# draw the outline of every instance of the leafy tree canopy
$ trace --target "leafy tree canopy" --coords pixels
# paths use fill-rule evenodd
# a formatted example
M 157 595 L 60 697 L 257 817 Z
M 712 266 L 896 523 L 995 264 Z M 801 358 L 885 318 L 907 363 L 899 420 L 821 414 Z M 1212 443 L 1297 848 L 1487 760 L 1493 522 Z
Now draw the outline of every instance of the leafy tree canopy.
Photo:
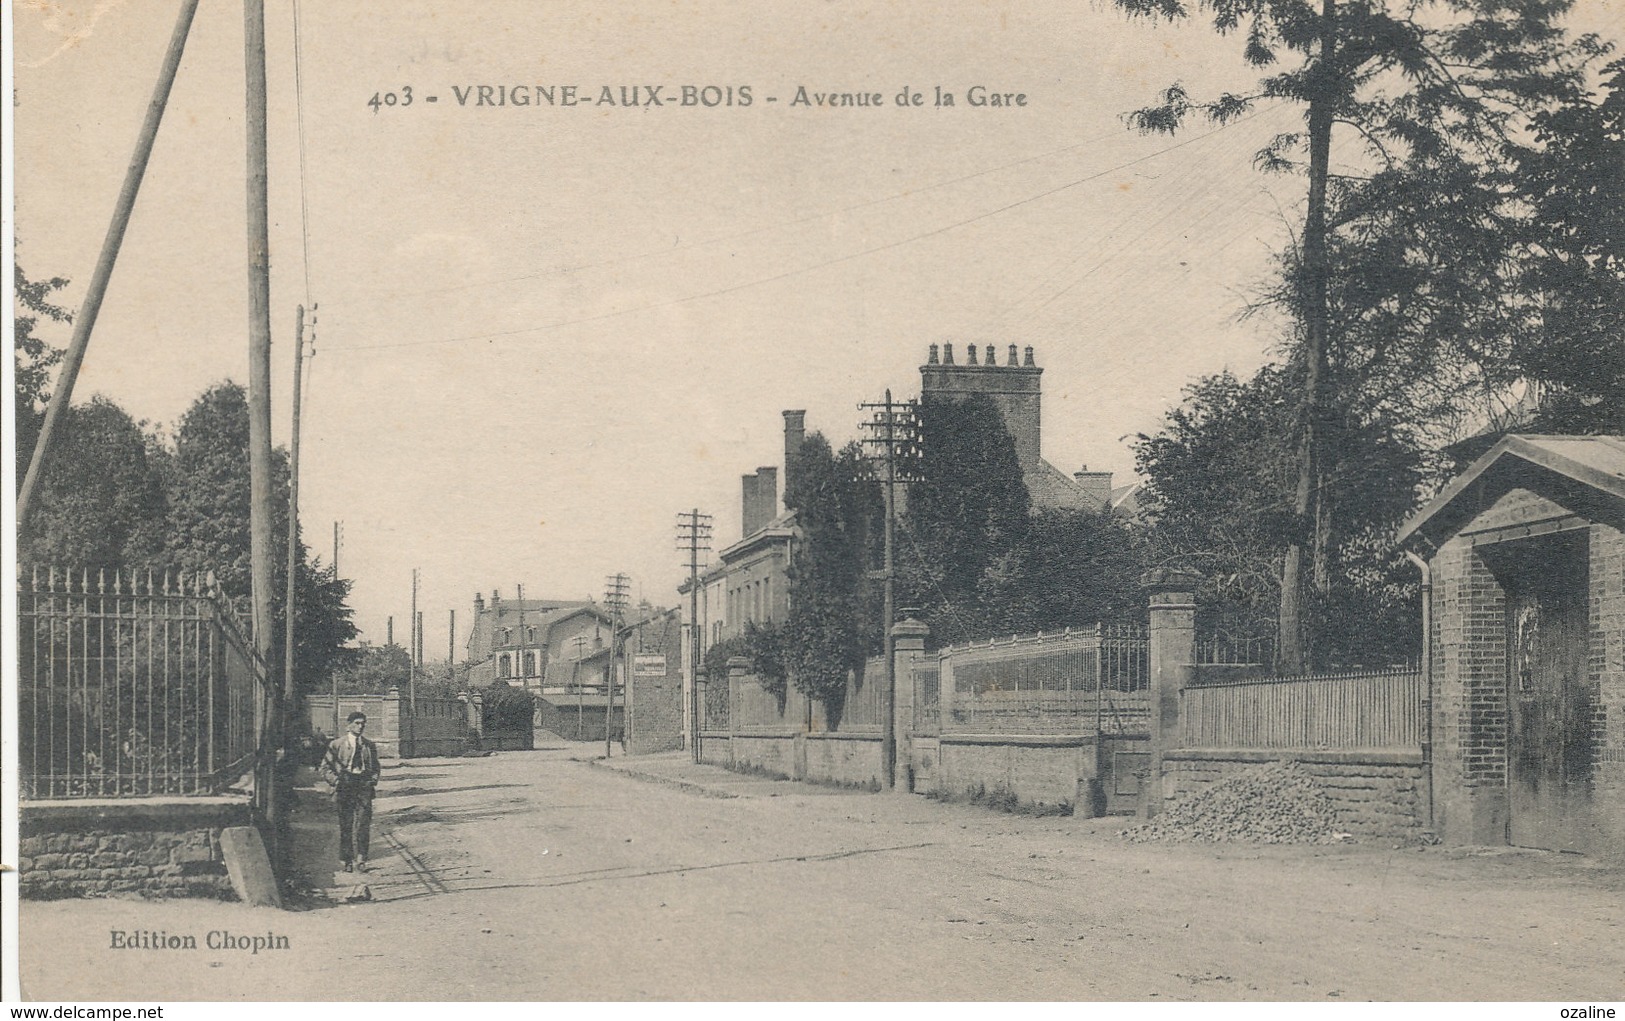
M 1258 637 L 1273 631 L 1285 551 L 1296 518 L 1292 515 L 1294 394 L 1298 368 L 1267 364 L 1245 382 L 1226 370 L 1187 387 L 1183 403 L 1168 412 L 1158 433 L 1139 436 L 1135 444 L 1138 471 L 1148 480 L 1140 501 L 1152 525 L 1144 555 L 1151 562 L 1189 567 L 1202 574 L 1203 627 L 1237 637 Z M 1326 477 L 1331 499 L 1345 509 L 1329 536 L 1324 598 L 1312 606 L 1317 628 L 1324 634 L 1317 665 L 1413 658 L 1416 646 L 1415 575 L 1390 541 L 1395 530 L 1414 505 L 1423 457 L 1404 432 L 1382 419 L 1340 420 L 1330 432 Z
M 69 283 L 64 277 L 35 282 L 27 277 L 20 265 L 14 264 L 14 288 L 18 306 L 14 318 L 15 419 L 17 486 L 22 484 L 43 417 L 44 407 L 49 398 L 51 371 L 62 358 L 63 352 L 39 337 L 37 332 L 42 320 L 60 323 L 71 322 L 71 312 L 51 302 L 51 295 Z

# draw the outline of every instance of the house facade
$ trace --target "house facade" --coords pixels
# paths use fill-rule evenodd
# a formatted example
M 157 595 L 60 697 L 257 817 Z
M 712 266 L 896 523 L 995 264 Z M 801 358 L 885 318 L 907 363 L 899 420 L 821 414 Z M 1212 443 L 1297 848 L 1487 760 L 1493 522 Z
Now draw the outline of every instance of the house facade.
M 475 595 L 473 617 L 465 647 L 466 660 L 470 665 L 470 684 L 483 687 L 498 682 L 539 691 L 550 684 L 563 683 L 558 679 L 571 670 L 574 658 L 582 654 L 582 643 L 601 649 L 608 639 L 609 614 L 593 602 L 543 599 L 502 599 L 499 590 L 493 590 L 488 604 L 481 593 Z
M 690 600 L 690 585 L 686 580 L 679 588 L 682 629 L 683 730 L 686 741 L 692 732 L 694 642 L 698 644 L 697 657 L 700 663 L 713 645 L 744 634 L 748 624 L 782 622 L 788 614 L 789 598 L 788 568 L 796 536 L 795 512 L 781 510 L 778 486 L 780 474 L 778 466 L 764 466 L 742 477 L 741 538 L 718 551 L 718 563 L 699 575 L 697 600 Z M 805 410 L 783 411 L 785 483 L 805 435 Z M 697 618 L 690 620 L 691 601 L 696 603 Z

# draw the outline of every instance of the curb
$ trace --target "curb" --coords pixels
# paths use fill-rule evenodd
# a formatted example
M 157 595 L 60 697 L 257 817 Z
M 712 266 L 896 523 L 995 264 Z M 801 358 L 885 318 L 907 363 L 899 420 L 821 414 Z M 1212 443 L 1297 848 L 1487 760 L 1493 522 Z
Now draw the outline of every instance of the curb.
M 628 768 L 606 765 L 599 759 L 579 760 L 594 768 L 632 778 L 641 781 L 671 787 L 705 797 L 720 799 L 731 799 L 740 797 L 736 793 L 717 790 L 695 782 L 638 771 Z

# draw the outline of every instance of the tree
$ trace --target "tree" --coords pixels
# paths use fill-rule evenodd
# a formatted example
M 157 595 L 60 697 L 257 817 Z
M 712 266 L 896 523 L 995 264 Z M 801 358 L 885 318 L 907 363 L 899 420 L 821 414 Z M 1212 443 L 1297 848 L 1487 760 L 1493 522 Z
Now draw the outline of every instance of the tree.
M 874 483 L 862 480 L 862 452 L 852 443 L 836 455 L 820 432 L 807 435 L 787 470 L 786 505 L 795 511 L 799 539 L 793 546 L 789 568 L 789 610 L 780 635 L 759 634 L 754 638 L 757 651 L 775 650 L 791 683 L 810 697 L 835 706 L 844 695 L 848 671 L 861 668 L 866 655 L 880 643 L 880 622 L 867 574 L 878 499 Z
M 1146 567 L 1145 532 L 1109 512 L 1083 509 L 1046 509 L 1033 515 L 1023 556 L 1021 600 L 1013 609 L 1011 632 L 1052 632 L 1104 622 L 1142 620 L 1147 602 L 1139 581 Z
M 248 411 L 246 395 L 241 386 L 227 381 L 205 391 L 179 421 L 172 450 L 164 463 L 169 493 L 166 552 L 170 562 L 187 570 L 213 570 L 226 592 L 245 597 L 251 580 L 250 517 L 251 488 L 248 453 Z M 297 632 L 295 652 L 296 681 L 322 691 L 332 670 L 343 664 L 344 646 L 357 635 L 346 600 L 351 583 L 316 565 L 301 540 L 296 578 Z M 273 455 L 273 649 L 284 647 L 289 468 L 286 450 Z M 280 670 L 280 661 L 271 665 L 274 674 Z
M 35 333 L 42 319 L 60 323 L 70 323 L 72 314 L 50 300 L 52 294 L 68 284 L 68 280 L 59 277 L 41 281 L 29 281 L 20 265 L 14 264 L 14 287 L 19 309 L 14 317 L 15 424 L 17 475 L 17 484 L 20 490 L 43 419 L 44 409 L 50 395 L 49 387 L 51 371 L 64 355 L 62 349 L 49 345 Z
M 19 559 L 26 564 L 110 573 L 138 567 L 163 567 L 162 553 L 166 494 L 150 438 L 120 407 L 99 395 L 86 404 L 66 408 L 54 441 L 54 452 L 40 480 L 31 519 L 18 530 Z
M 409 682 L 412 661 L 406 649 L 391 642 L 383 646 L 364 645 L 351 653 L 346 663 L 337 669 L 337 679 L 340 692 L 350 694 L 384 694 L 394 687 L 406 692 Z
M 902 599 L 923 609 L 925 621 L 939 641 L 949 643 L 1021 629 L 1021 622 L 1011 610 L 1026 583 L 1023 574 L 1028 546 L 1031 504 L 1012 440 L 995 405 L 980 395 L 971 398 L 925 400 L 919 407 L 920 437 L 919 480 L 909 486 L 898 546 Z
M 1152 525 L 1144 554 L 1151 562 L 1192 567 L 1202 575 L 1203 630 L 1248 638 L 1265 635 L 1275 620 L 1293 516 L 1294 449 L 1292 429 L 1299 383 L 1296 366 L 1265 365 L 1247 382 L 1226 371 L 1188 386 L 1183 404 L 1169 411 L 1158 433 L 1138 436 L 1135 446 L 1138 471 L 1148 480 L 1141 500 Z M 1305 608 L 1321 639 L 1313 666 L 1390 661 L 1414 656 L 1417 643 L 1414 572 L 1393 547 L 1392 534 L 1411 509 L 1422 470 L 1422 455 L 1394 423 L 1374 417 L 1328 422 L 1328 459 L 1324 464 L 1328 501 L 1344 508 L 1327 543 L 1328 595 Z
M 1517 122 L 1572 95 L 1591 61 L 1606 48 L 1589 36 L 1569 42 L 1557 22 L 1571 0 L 1198 0 L 1194 8 L 1210 15 L 1216 32 L 1244 34 L 1243 56 L 1252 67 L 1269 70 L 1253 91 L 1197 103 L 1176 83 L 1165 90 L 1159 105 L 1132 114 L 1130 122 L 1143 131 L 1174 132 L 1193 110 L 1222 125 L 1263 100 L 1293 102 L 1305 108 L 1305 131 L 1278 136 L 1257 158 L 1265 169 L 1305 171 L 1308 191 L 1299 243 L 1283 260 L 1279 298 L 1297 325 L 1289 344 L 1301 374 L 1292 430 L 1297 439 L 1291 525 L 1283 566 L 1278 618 L 1282 666 L 1298 671 L 1313 657 L 1315 634 L 1304 616 L 1309 590 L 1326 595 L 1330 536 L 1337 528 L 1323 464 L 1330 432 L 1341 415 L 1333 406 L 1335 350 L 1357 335 L 1374 344 L 1371 357 L 1342 359 L 1369 372 L 1408 361 L 1426 365 L 1428 372 L 1387 376 L 1418 380 L 1446 399 L 1485 377 L 1485 323 L 1500 317 L 1477 302 L 1496 275 L 1495 208 L 1481 187 Z M 1376 170 L 1368 178 L 1331 176 L 1329 154 L 1337 125 L 1353 131 Z M 1192 14 L 1183 0 L 1114 0 L 1129 15 L 1179 20 Z M 1429 278 L 1409 293 L 1393 285 L 1417 280 L 1407 269 L 1445 266 L 1450 252 L 1468 265 L 1437 285 Z M 1417 327 L 1394 333 L 1345 329 L 1371 319 Z M 1379 272 L 1366 276 L 1347 271 L 1370 254 Z M 1394 215 L 1396 197 L 1415 196 Z M 1379 282 L 1373 293 L 1362 293 L 1366 280 Z M 1341 295 L 1344 317 L 1334 316 Z
M 1533 144 L 1511 143 L 1513 196 L 1527 208 L 1518 239 L 1526 253 L 1518 267 L 1520 292 L 1534 297 L 1511 357 L 1518 372 L 1547 386 L 1541 407 L 1543 429 L 1585 433 L 1625 431 L 1625 59 L 1605 67 L 1599 100 L 1582 94 L 1533 118 Z

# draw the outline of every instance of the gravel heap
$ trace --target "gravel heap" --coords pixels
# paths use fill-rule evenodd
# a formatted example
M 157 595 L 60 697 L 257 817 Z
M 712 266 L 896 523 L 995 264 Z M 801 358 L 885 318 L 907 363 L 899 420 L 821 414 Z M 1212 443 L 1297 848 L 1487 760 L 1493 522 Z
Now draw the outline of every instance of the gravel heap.
M 1153 819 L 1119 832 L 1119 836 L 1130 841 L 1300 843 L 1323 844 L 1343 842 L 1351 838 L 1339 825 L 1337 810 L 1312 775 L 1294 762 L 1277 762 L 1236 774 L 1213 784 L 1195 796 L 1168 807 Z

